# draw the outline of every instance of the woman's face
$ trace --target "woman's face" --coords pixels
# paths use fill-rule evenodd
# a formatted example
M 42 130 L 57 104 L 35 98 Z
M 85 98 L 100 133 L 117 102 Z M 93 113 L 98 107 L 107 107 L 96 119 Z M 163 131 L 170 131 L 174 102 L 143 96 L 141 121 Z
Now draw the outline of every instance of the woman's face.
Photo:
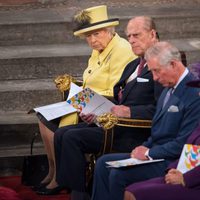
M 89 46 L 93 49 L 98 51 L 101 52 L 105 49 L 110 41 L 111 41 L 112 37 L 111 33 L 106 29 L 104 28 L 105 29 L 100 29 L 93 31 L 89 32 L 85 34 L 86 40 L 87 41 Z

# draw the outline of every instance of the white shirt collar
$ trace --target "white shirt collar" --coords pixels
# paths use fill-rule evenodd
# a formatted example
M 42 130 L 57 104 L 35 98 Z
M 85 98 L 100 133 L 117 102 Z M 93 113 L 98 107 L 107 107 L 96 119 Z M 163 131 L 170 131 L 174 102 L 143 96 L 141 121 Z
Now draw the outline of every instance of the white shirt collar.
M 189 72 L 189 71 L 186 67 L 183 73 L 179 79 L 176 85 L 172 88 L 174 88 L 174 91 L 180 83 L 186 76 Z

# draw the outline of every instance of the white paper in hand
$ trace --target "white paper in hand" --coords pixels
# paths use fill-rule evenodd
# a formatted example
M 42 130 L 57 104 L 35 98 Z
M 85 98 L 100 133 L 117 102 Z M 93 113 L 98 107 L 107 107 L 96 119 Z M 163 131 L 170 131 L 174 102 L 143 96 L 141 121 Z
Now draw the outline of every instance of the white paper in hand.
M 148 160 L 142 161 L 144 160 L 140 160 L 133 158 L 128 158 L 130 159 L 126 159 L 114 161 L 109 161 L 105 163 L 108 164 L 108 167 L 118 168 L 123 167 L 127 167 L 136 165 L 145 164 L 156 162 L 160 162 L 165 160 L 164 159 Z
M 68 100 L 75 95 L 83 90 L 82 87 L 77 86 L 77 85 L 72 82 L 71 81 L 69 93 L 67 100 Z

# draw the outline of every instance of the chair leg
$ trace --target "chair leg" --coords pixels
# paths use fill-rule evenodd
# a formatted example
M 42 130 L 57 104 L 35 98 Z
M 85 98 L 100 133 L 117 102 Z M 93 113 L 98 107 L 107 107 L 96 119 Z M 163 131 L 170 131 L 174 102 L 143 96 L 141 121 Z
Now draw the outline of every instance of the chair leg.
M 94 154 L 86 154 L 86 158 L 88 165 L 87 163 L 86 174 L 86 188 L 88 188 L 91 181 L 92 181 L 94 169 L 96 161 L 96 158 Z

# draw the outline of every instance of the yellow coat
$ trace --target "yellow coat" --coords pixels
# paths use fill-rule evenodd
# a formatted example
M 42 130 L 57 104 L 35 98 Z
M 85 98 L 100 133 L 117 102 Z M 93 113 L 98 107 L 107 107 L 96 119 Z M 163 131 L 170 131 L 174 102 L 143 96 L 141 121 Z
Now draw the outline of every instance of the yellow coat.
M 94 49 L 88 62 L 88 66 L 85 70 L 83 76 L 83 86 L 84 88 L 88 87 L 93 90 L 99 94 L 106 96 L 113 96 L 113 90 L 114 86 L 119 80 L 124 69 L 129 62 L 136 58 L 132 51 L 131 47 L 128 41 L 122 38 L 116 33 L 115 35 L 103 52 L 100 53 Z M 78 121 L 78 117 L 76 113 L 62 117 L 59 127 L 65 126 L 71 124 L 76 124 Z
M 83 77 L 83 86 L 84 88 L 88 87 L 100 94 L 106 96 L 113 96 L 113 89 L 114 85 L 118 82 L 124 69 L 129 62 L 136 58 L 136 57 L 133 53 L 130 45 L 128 41 L 122 38 L 116 33 L 115 35 L 108 45 L 101 54 L 98 51 L 94 50 L 93 51 L 88 63 L 88 66 L 84 72 Z

